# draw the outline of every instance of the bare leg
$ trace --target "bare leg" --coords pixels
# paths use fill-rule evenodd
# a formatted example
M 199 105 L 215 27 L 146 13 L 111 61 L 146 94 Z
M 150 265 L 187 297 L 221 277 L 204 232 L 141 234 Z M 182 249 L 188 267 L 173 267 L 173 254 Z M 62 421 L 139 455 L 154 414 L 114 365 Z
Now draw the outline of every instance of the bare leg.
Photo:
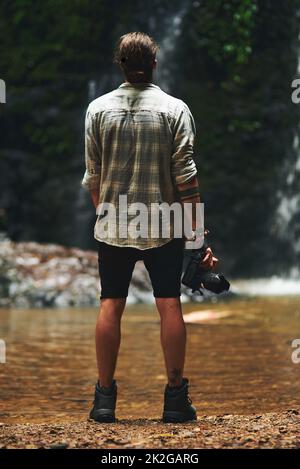
M 96 343 L 96 351 L 98 368 L 99 380 L 101 386 L 107 387 L 111 386 L 116 366 L 120 343 L 121 337 L 121 326 L 120 328 L 121 319 L 126 303 L 126 298 L 120 298 L 114 299 L 106 298 L 101 300 L 100 311 L 97 319 L 95 335 Z
M 180 298 L 156 298 L 156 303 L 161 319 L 161 342 L 164 355 L 169 386 L 179 386 L 182 381 L 183 371 L 185 358 L 186 332 L 185 324 L 183 320 Z

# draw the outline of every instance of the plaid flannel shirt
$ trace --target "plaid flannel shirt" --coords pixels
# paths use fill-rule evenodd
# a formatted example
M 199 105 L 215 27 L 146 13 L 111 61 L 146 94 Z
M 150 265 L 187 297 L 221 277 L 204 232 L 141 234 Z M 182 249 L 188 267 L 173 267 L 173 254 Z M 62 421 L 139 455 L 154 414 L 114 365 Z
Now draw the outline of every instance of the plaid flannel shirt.
M 187 182 L 197 174 L 193 153 L 194 139 L 196 132 L 194 119 L 187 105 L 182 101 L 162 91 L 160 87 L 151 83 L 132 84 L 124 82 L 116 89 L 92 101 L 87 108 L 85 126 L 85 157 L 86 169 L 81 185 L 89 190 L 99 190 L 99 203 L 108 202 L 119 208 L 119 195 L 127 195 L 128 204 L 143 202 L 149 209 L 151 204 L 165 202 L 169 204 L 179 200 L 176 185 Z M 118 233 L 103 239 L 99 234 L 98 226 L 100 218 L 98 214 L 94 229 L 94 239 L 118 246 L 129 246 L 141 249 L 146 249 L 163 245 L 174 237 L 172 230 L 169 237 L 139 237 L 135 239 L 131 237 L 120 237 Z

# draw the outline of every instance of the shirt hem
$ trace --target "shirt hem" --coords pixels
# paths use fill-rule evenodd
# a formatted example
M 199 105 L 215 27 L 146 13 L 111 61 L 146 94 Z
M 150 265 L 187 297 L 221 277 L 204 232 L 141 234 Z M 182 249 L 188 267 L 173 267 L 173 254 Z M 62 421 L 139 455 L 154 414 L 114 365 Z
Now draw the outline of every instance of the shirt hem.
M 95 239 L 100 242 L 103 242 L 112 246 L 119 247 L 128 247 L 135 248 L 141 250 L 153 249 L 164 245 L 173 240 L 175 238 L 169 238 L 165 241 L 160 243 L 160 244 L 153 246 L 148 246 L 144 248 L 140 247 L 136 245 L 126 244 L 127 245 L 122 244 L 112 243 L 112 242 L 105 239 L 101 239 L 97 237 L 94 234 L 94 239 Z

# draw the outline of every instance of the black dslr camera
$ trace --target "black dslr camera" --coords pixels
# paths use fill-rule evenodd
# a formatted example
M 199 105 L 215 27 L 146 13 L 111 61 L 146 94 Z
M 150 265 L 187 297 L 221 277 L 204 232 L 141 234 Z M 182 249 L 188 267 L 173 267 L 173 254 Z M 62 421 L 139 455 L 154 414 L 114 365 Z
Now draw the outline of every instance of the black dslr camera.
M 204 237 L 204 242 L 201 248 L 191 250 L 192 255 L 186 268 L 182 279 L 182 283 L 186 286 L 192 289 L 192 293 L 198 291 L 202 294 L 200 288 L 204 288 L 214 293 L 218 294 L 229 290 L 230 284 L 224 276 L 207 269 L 203 268 L 200 263 L 205 256 L 206 250 L 208 246 L 207 240 Z

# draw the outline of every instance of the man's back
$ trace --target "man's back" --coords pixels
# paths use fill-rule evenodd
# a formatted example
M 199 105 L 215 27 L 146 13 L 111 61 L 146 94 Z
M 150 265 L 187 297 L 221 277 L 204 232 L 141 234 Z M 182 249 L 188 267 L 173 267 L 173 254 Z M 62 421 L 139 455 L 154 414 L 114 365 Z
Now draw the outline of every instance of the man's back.
M 183 101 L 169 95 L 152 83 L 132 83 L 124 82 L 116 89 L 96 99 L 89 105 L 86 116 L 86 159 L 87 169 L 82 185 L 90 189 L 99 188 L 99 202 L 113 204 L 118 212 L 120 195 L 127 195 L 127 204 L 142 203 L 150 210 L 151 204 L 165 202 L 170 204 L 177 199 L 175 186 L 191 179 L 197 173 L 193 157 L 193 147 L 195 132 L 195 124 L 188 107 Z M 104 240 L 110 244 L 136 247 L 143 249 L 159 246 L 166 243 L 169 239 L 159 237 L 155 239 L 150 237 L 134 239 L 126 237 L 115 237 Z M 94 231 L 95 239 L 101 240 L 98 231 L 99 216 Z M 137 215 L 129 214 L 127 223 Z

